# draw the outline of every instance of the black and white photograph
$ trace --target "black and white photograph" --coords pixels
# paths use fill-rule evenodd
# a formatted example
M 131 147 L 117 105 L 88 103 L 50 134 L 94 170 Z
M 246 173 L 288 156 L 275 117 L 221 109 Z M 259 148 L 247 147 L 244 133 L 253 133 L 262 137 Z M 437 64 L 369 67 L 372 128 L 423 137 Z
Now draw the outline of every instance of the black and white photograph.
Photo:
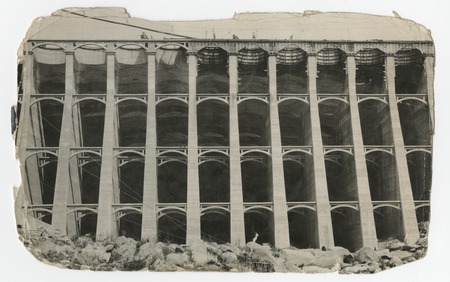
M 109 1 L 64 1 L 45 5 L 35 10 L 13 3 L 8 12 L 24 19 L 8 35 L 5 88 L 2 115 L 8 119 L 3 128 L 9 174 L 5 189 L 8 245 L 27 259 L 7 259 L 13 268 L 42 268 L 83 279 L 139 279 L 183 279 L 183 274 L 192 279 L 240 279 L 272 279 L 283 273 L 290 279 L 400 279 L 420 282 L 431 273 L 440 274 L 435 281 L 445 281 L 450 275 L 445 265 L 448 212 L 445 207 L 446 129 L 445 69 L 441 68 L 446 62 L 444 27 L 448 22 L 438 4 L 416 1 L 380 2 L 380 7 L 353 1 L 319 1 L 315 4 L 302 1 L 223 3 L 197 1 L 172 3 Z M 5 24 L 18 19 L 6 17 Z

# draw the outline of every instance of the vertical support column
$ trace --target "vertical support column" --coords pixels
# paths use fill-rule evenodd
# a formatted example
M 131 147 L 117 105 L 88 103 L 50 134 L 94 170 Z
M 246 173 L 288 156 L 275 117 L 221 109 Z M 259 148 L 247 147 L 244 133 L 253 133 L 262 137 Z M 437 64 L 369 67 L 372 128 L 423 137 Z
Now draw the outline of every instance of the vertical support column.
M 19 119 L 19 125 L 17 139 L 17 146 L 18 148 L 16 158 L 20 159 L 21 185 L 21 189 L 25 198 L 23 202 L 19 202 L 17 198 L 15 204 L 20 206 L 16 207 L 22 211 L 22 205 L 37 204 L 42 203 L 40 191 L 36 191 L 36 189 L 30 189 L 29 172 L 33 171 L 38 172 L 36 161 L 35 164 L 35 168 L 31 169 L 26 167 L 27 155 L 27 150 L 30 145 L 31 119 L 30 113 L 31 95 L 35 94 L 33 70 L 33 54 L 31 50 L 31 43 L 27 43 L 25 46 L 23 68 L 23 96 L 21 108 L 21 113 Z M 23 223 L 25 229 L 29 228 L 27 217 L 26 210 L 20 213 L 20 214 L 24 216 Z
M 268 68 L 269 72 L 269 92 L 270 98 L 269 102 L 270 108 L 271 145 L 272 162 L 271 164 L 272 172 L 272 182 L 273 204 L 274 229 L 275 241 L 275 245 L 280 248 L 290 247 L 289 229 L 286 198 L 283 161 L 281 145 L 281 136 L 278 110 L 277 89 L 277 76 L 276 71 L 277 59 L 276 54 L 269 54 L 269 64 Z
M 23 85 L 24 89 L 23 94 L 21 114 L 19 118 L 19 128 L 17 140 L 18 140 L 17 146 L 19 147 L 18 156 L 21 166 L 22 185 L 26 198 L 28 204 L 42 204 L 42 197 L 40 189 L 35 189 L 31 188 L 33 182 L 39 185 L 39 173 L 38 162 L 28 159 L 28 166 L 26 166 L 27 158 L 27 148 L 37 146 L 36 141 L 37 138 L 33 138 L 31 131 L 39 137 L 41 135 L 35 132 L 31 121 L 34 120 L 39 121 L 38 111 L 32 111 L 33 107 L 29 105 L 33 102 L 31 96 L 31 95 L 35 94 L 35 90 L 33 66 L 33 53 L 30 51 L 24 51 L 24 57 L 23 70 L 24 68 Z M 27 49 L 32 47 L 27 45 Z M 34 103 L 34 107 L 38 106 Z
M 395 86 L 395 59 L 393 54 L 387 54 L 386 59 L 386 73 L 388 89 L 388 95 L 392 129 L 396 166 L 397 166 L 399 191 L 401 204 L 402 219 L 405 239 L 406 243 L 414 243 L 420 238 L 416 216 L 409 174 L 405 149 L 396 97 Z
M 230 165 L 230 234 L 231 244 L 236 245 L 245 245 L 245 232 L 244 215 L 243 202 L 242 179 L 241 173 L 240 150 L 238 115 L 238 103 L 237 99 L 238 85 L 238 62 L 236 53 L 229 53 L 229 81 L 230 85 L 229 108 L 229 141 L 230 149 L 229 151 Z
M 435 105 L 434 100 L 434 69 L 435 59 L 434 54 L 426 54 L 425 60 L 424 65 L 425 63 L 426 82 L 427 88 L 427 94 L 429 110 L 430 118 L 430 134 L 434 135 L 434 130 L 435 130 L 434 126 L 435 124 L 434 109 Z
M 200 200 L 198 158 L 197 124 L 196 99 L 196 87 L 197 65 L 197 57 L 195 53 L 188 53 L 189 73 L 189 86 L 188 135 L 188 156 L 187 179 L 187 207 L 186 224 L 187 222 L 186 231 L 186 243 L 192 243 L 201 239 L 200 212 Z
M 146 147 L 145 152 L 145 164 L 144 183 L 142 217 L 142 239 L 146 239 L 152 241 L 157 241 L 157 217 L 156 212 L 157 196 L 157 160 L 156 153 L 157 143 L 156 120 L 156 95 L 155 62 L 155 51 L 147 53 L 148 71 L 148 86 L 147 109 Z
M 354 54 L 348 54 L 347 59 L 347 71 L 348 79 L 349 99 L 353 140 L 354 150 L 354 156 L 357 187 L 361 227 L 362 245 L 369 247 L 377 247 L 377 240 L 373 210 L 371 199 L 370 189 L 365 155 L 364 148 L 358 103 L 356 94 L 356 64 Z
M 112 50 L 114 46 L 110 43 L 107 47 L 106 57 L 107 67 L 107 89 L 105 111 L 104 133 L 103 137 L 102 156 L 99 190 L 99 196 L 97 224 L 97 231 L 96 236 L 97 240 L 103 240 L 116 235 L 115 225 L 117 224 L 114 219 L 112 206 L 114 199 L 114 192 L 113 169 L 115 167 L 113 164 L 113 148 L 116 144 L 115 139 L 116 135 L 114 125 L 115 113 L 115 96 L 115 52 Z
M 313 154 L 315 193 L 316 201 L 317 227 L 319 247 L 325 246 L 326 247 L 334 245 L 333 230 L 332 228 L 331 213 L 327 187 L 326 171 L 321 131 L 318 100 L 316 84 L 317 70 L 317 61 L 316 54 L 309 54 L 308 59 L 308 78 L 310 101 L 311 127 L 312 149 Z
M 53 204 L 52 229 L 59 231 L 61 235 L 67 235 L 67 206 L 71 184 L 69 170 L 70 147 L 72 146 L 74 141 L 72 123 L 72 103 L 73 95 L 75 92 L 74 69 L 74 52 L 70 49 L 66 49 L 65 90 L 63 111 L 60 136 L 58 154 L 58 161 L 55 184 L 55 190 Z M 72 236 L 76 234 L 68 234 Z M 69 228 L 73 231 L 75 229 Z

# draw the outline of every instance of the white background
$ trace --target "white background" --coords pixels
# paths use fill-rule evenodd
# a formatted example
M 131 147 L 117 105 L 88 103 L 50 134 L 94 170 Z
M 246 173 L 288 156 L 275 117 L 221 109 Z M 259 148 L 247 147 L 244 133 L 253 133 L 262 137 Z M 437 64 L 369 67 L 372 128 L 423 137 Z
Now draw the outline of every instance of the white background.
M 0 186 L 0 271 L 0 281 L 101 281 L 152 280 L 156 279 L 210 281 L 246 280 L 251 281 L 270 281 L 281 279 L 288 281 L 293 281 L 306 279 L 316 281 L 330 280 L 335 281 L 393 281 L 398 278 L 407 281 L 450 281 L 450 230 L 449 207 L 450 195 L 446 177 L 450 172 L 447 162 L 450 158 L 447 142 L 450 135 L 446 132 L 450 121 L 449 94 L 443 89 L 449 79 L 450 53 L 449 43 L 450 29 L 449 4 L 444 0 L 430 0 L 426 1 L 410 0 L 406 1 L 370 0 L 363 1 L 353 0 L 292 0 L 260 1 L 254 0 L 210 1 L 200 0 L 120 1 L 86 0 L 70 1 L 66 0 L 54 1 L 49 0 L 31 1 L 15 0 L 2 3 L 2 16 L 0 20 L 0 32 L 1 36 L 0 51 L 1 73 L 0 80 L 1 86 L 0 102 L 1 120 L 0 124 L 1 164 L 0 177 L 4 180 Z M 23 246 L 17 238 L 13 208 L 13 197 L 12 188 L 20 183 L 18 164 L 14 156 L 14 143 L 10 135 L 9 112 L 16 99 L 16 53 L 21 41 L 32 21 L 39 16 L 48 16 L 53 12 L 63 7 L 108 6 L 125 7 L 133 17 L 156 20 L 205 19 L 231 18 L 235 12 L 275 11 L 282 12 L 302 12 L 306 10 L 358 12 L 385 15 L 392 15 L 393 9 L 404 18 L 410 19 L 422 24 L 432 31 L 436 47 L 436 75 L 435 79 L 436 121 L 436 132 L 434 140 L 433 170 L 432 215 L 429 248 L 427 256 L 422 260 L 374 275 L 339 275 L 335 274 L 309 275 L 292 273 L 286 274 L 261 274 L 249 273 L 245 274 L 223 273 L 158 273 L 142 272 L 134 273 L 78 271 L 63 269 L 43 264 L 34 258 Z

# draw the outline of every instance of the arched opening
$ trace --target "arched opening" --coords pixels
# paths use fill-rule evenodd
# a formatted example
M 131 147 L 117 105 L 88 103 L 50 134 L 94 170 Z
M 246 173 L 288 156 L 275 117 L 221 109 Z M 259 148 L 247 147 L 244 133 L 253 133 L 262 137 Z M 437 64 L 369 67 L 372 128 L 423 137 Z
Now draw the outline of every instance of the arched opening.
M 319 112 L 323 146 L 324 145 L 352 145 L 352 133 L 350 112 L 349 105 L 341 100 L 337 99 L 329 99 L 320 101 L 319 106 Z
M 404 142 L 405 146 L 412 145 L 430 145 L 432 132 L 430 121 L 429 106 L 421 101 L 410 99 L 400 101 L 398 104 L 400 119 Z
M 288 94 L 296 94 L 300 93 L 303 94 L 308 92 L 308 81 L 306 65 L 307 59 L 307 53 L 301 49 L 296 47 L 291 46 L 283 49 L 278 53 L 277 58 L 277 93 Z
M 33 59 L 34 57 L 33 69 L 36 94 L 65 94 L 65 82 L 66 56 L 64 50 L 60 47 L 55 45 L 45 44 L 33 49 Z
M 339 246 L 343 247 L 347 249 L 351 252 L 354 252 L 363 246 L 361 230 L 361 225 L 359 212 L 351 208 L 347 207 L 343 207 L 341 208 L 337 208 L 332 210 L 331 214 L 333 230 L 333 235 L 335 246 Z
M 379 151 L 375 151 L 366 155 L 366 162 L 368 174 L 371 197 L 372 201 L 382 201 L 399 200 L 398 177 L 397 169 L 395 160 L 394 156 L 386 152 Z
M 170 158 L 174 158 L 174 156 L 167 156 L 169 160 L 164 163 L 160 164 L 158 168 L 158 203 L 187 203 L 187 168 L 185 163 L 178 161 L 171 160 L 170 162 Z
M 173 99 L 169 99 L 157 104 L 156 108 L 157 124 L 157 146 L 187 146 L 188 132 L 188 107 L 186 103 Z
M 332 94 L 330 93 L 340 94 L 347 93 L 348 90 L 346 86 L 346 72 L 345 68 L 346 58 L 346 54 L 341 50 L 337 48 L 325 48 L 318 52 L 317 57 L 317 69 L 318 73 L 317 84 L 317 93 L 324 94 Z
M 216 100 L 207 100 L 198 104 L 197 109 L 198 137 L 198 146 L 229 146 L 229 112 L 228 105 L 224 102 Z
M 310 114 L 308 105 L 304 102 L 297 100 L 287 99 L 279 104 L 279 119 L 281 135 L 281 140 L 282 146 L 302 146 L 311 144 L 311 129 Z
M 224 244 L 230 242 L 230 224 L 229 215 L 221 212 L 207 212 L 201 216 L 201 237 L 203 241 L 210 242 L 215 242 L 220 244 Z
M 39 152 L 28 157 L 25 164 L 26 168 L 26 174 L 29 190 L 29 203 L 32 205 L 38 205 L 42 204 L 47 205 L 52 205 L 54 197 L 57 167 L 58 163 L 58 159 L 55 155 L 45 152 Z M 51 224 L 51 214 L 42 219 L 45 223 Z
M 135 212 L 129 212 L 121 217 L 120 216 L 118 227 L 119 231 L 119 235 L 134 239 L 134 240 L 138 241 L 142 240 L 141 239 L 142 214 Z
M 256 46 L 251 46 L 241 49 L 238 53 L 238 93 L 248 93 L 257 94 L 268 93 L 268 57 L 268 53 L 262 49 Z
M 314 201 L 315 197 L 314 178 L 314 170 L 313 161 L 311 156 L 304 153 L 295 153 L 285 155 L 283 165 L 284 171 L 284 175 L 286 194 L 286 202 L 305 202 Z
M 147 105 L 145 103 L 134 100 L 126 100 L 117 104 L 118 118 L 118 134 L 119 146 L 122 147 L 134 146 L 135 147 L 145 146 L 146 136 Z
M 158 241 L 167 243 L 180 244 L 186 244 L 186 216 L 180 212 L 167 212 L 158 219 L 158 228 L 157 226 L 158 234 Z
M 412 152 L 407 155 L 409 175 L 413 194 L 413 199 L 416 201 L 424 200 L 429 201 L 430 199 L 431 186 L 432 174 L 432 157 L 430 153 L 421 151 L 415 151 L 417 152 Z
M 98 204 L 99 196 L 100 175 L 101 167 L 101 157 L 95 153 L 83 152 L 71 157 L 69 164 L 69 167 L 71 179 L 72 195 L 73 203 L 78 204 Z
M 430 206 L 428 205 L 424 206 L 423 206 L 416 208 L 416 214 L 417 222 L 419 223 L 428 222 L 430 219 Z
M 166 45 L 156 49 L 156 94 L 171 94 L 188 93 L 188 69 L 187 54 L 185 49 L 177 45 Z
M 270 172 L 269 170 L 270 168 L 268 157 L 264 154 L 260 153 L 252 153 L 241 157 L 242 161 L 241 166 L 242 182 L 243 198 L 244 202 L 272 202 L 272 194 L 271 179 L 269 178 Z
M 246 242 L 253 241 L 257 235 L 256 243 L 261 244 L 268 243 L 274 246 L 274 238 L 273 217 L 273 213 L 265 209 L 253 209 L 244 213 L 245 237 Z
M 394 239 L 398 239 L 403 242 L 404 236 L 403 225 L 401 211 L 393 207 L 387 206 L 381 206 L 383 207 L 378 207 L 374 209 L 374 215 L 377 237 L 379 241 L 384 241 Z
M 380 50 L 376 48 L 364 48 L 356 53 L 355 59 L 356 63 L 356 92 L 359 94 L 378 94 L 387 93 L 387 90 L 385 80 L 385 74 L 384 76 L 385 68 L 384 64 L 385 58 L 385 53 Z
M 364 145 L 392 145 L 393 143 L 390 115 L 389 106 L 381 101 L 373 99 L 370 99 L 359 102 L 359 111 L 361 124 L 362 134 Z
M 97 214 L 91 212 L 84 215 L 82 216 L 84 217 L 79 218 L 78 227 L 78 235 L 80 236 L 84 236 L 88 234 L 93 235 L 97 234 L 96 233 L 97 221 Z
M 119 197 L 120 203 L 143 203 L 143 193 L 144 171 L 144 157 L 138 154 L 134 153 L 124 153 L 117 156 L 118 167 L 119 173 L 119 186 L 120 192 Z
M 79 130 L 81 146 L 88 147 L 102 147 L 103 145 L 104 122 L 105 112 L 105 104 L 99 101 L 93 100 L 83 100 L 75 105 L 78 115 L 80 124 L 78 127 L 74 126 L 75 131 Z
M 424 63 L 424 58 L 422 53 L 418 49 L 412 48 L 404 48 L 395 53 L 395 86 L 397 94 L 422 94 L 426 93 L 426 82 L 423 63 Z
M 70 184 L 70 195 L 68 201 L 69 204 L 98 204 L 99 200 L 100 173 L 101 169 L 101 156 L 92 152 L 80 152 L 70 157 L 69 162 Z M 97 214 L 91 211 L 86 210 L 84 211 L 76 211 L 73 213 L 68 214 L 69 220 L 75 220 L 77 223 L 77 234 L 80 235 L 90 234 L 92 235 L 96 234 L 97 218 Z
M 116 62 L 115 66 L 116 90 L 118 94 L 143 94 L 148 92 L 148 69 L 147 54 L 145 49 L 139 46 L 133 45 L 126 45 L 116 49 L 115 58 Z
M 90 44 L 92 45 L 84 45 L 76 49 L 74 53 L 74 63 L 75 85 L 76 92 L 79 94 L 106 94 L 107 77 L 106 54 L 105 49 L 99 46 Z
M 198 60 L 197 89 L 197 93 L 202 94 L 228 94 L 229 92 L 228 58 L 228 55 L 226 51 L 218 47 L 210 46 L 212 47 L 206 47 L 197 52 Z
M 223 160 L 224 156 L 211 153 L 204 155 L 205 160 L 200 164 L 199 169 L 200 195 L 200 200 L 202 203 L 215 202 L 230 202 L 230 190 L 229 192 L 230 181 L 229 168 L 226 162 Z
M 63 106 L 62 102 L 51 99 L 45 99 L 37 102 L 30 106 L 30 112 L 31 130 L 33 145 L 30 144 L 30 146 L 43 147 L 58 147 L 60 138 L 62 119 L 63 110 Z
M 262 101 L 254 99 L 250 99 L 239 103 L 238 108 L 239 131 L 240 141 L 240 146 L 268 146 L 270 142 L 270 119 L 269 108 L 268 104 Z
M 305 208 L 299 208 L 301 209 L 292 210 L 288 212 L 289 229 L 290 245 L 300 249 L 319 248 L 317 236 L 317 223 L 316 212 L 312 210 Z
M 333 152 L 325 156 L 325 160 L 327 183 L 329 199 L 331 201 L 358 201 L 358 196 L 357 190 L 356 177 L 355 164 L 353 156 L 348 153 L 344 152 Z

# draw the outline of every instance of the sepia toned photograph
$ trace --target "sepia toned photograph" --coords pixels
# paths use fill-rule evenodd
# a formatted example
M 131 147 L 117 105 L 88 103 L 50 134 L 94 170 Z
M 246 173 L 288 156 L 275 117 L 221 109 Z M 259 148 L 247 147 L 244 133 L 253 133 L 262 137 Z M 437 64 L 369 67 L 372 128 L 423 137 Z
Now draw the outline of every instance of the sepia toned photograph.
M 17 244 L 41 263 L 70 272 L 187 272 L 290 273 L 301 279 L 305 274 L 371 274 L 375 276 L 416 265 L 427 258 L 431 226 L 443 223 L 432 212 L 432 196 L 443 184 L 435 181 L 435 88 L 436 56 L 434 31 L 417 19 L 402 17 L 399 8 L 386 13 L 300 9 L 286 11 L 257 9 L 231 13 L 222 17 L 157 18 L 140 13 L 136 15 L 125 5 L 59 6 L 31 19 L 17 46 L 16 90 L 10 112 L 12 145 L 20 180 L 11 192 L 11 212 Z

